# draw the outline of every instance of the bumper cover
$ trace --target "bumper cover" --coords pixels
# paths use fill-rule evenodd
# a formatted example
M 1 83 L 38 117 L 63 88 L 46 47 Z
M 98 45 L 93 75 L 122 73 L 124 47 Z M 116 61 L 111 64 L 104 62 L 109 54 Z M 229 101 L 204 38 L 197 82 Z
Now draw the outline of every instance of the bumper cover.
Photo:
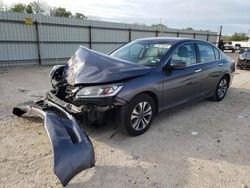
M 249 69 L 250 67 L 250 60 L 240 60 L 242 61 L 238 60 L 237 63 L 237 67 L 242 68 L 244 68 Z
M 83 170 L 95 166 L 95 161 L 94 150 L 91 142 L 89 138 L 85 132 L 78 124 L 71 114 L 68 113 L 65 109 L 58 105 L 46 99 L 35 102 L 31 101 L 21 104 L 17 106 L 13 109 L 13 114 L 20 116 L 26 113 L 31 112 L 43 118 L 45 127 L 51 143 L 53 149 L 54 157 L 54 172 L 64 186 L 77 174 Z

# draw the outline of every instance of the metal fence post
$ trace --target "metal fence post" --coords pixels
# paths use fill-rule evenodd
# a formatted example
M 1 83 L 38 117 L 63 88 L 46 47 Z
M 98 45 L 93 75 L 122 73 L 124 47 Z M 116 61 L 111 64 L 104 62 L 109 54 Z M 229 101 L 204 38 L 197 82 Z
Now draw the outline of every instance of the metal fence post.
M 219 37 L 218 36 L 217 47 L 221 39 L 222 33 L 222 26 L 220 26 Z
M 160 29 L 147 27 L 143 28 L 136 28 L 132 25 L 127 24 L 127 25 L 120 24 L 116 26 L 106 26 L 101 22 L 95 21 L 91 24 L 83 23 L 81 24 L 74 20 L 70 20 L 70 24 L 63 22 L 58 18 L 56 19 L 52 17 L 44 19 L 43 15 L 36 15 L 36 17 L 30 16 L 31 18 L 24 18 L 23 15 L 18 16 L 18 14 L 3 12 L 4 17 L 0 18 L 0 24 L 5 23 L 6 27 L 3 31 L 4 36 L 7 34 L 12 37 L 2 37 L 0 40 L 0 47 L 5 48 L 9 43 L 11 48 L 15 53 L 20 53 L 17 59 L 13 59 L 14 57 L 0 53 L 0 67 L 6 64 L 14 65 L 15 64 L 25 64 L 26 62 L 34 64 L 42 64 L 46 61 L 53 63 L 57 60 L 62 61 L 71 57 L 71 51 L 64 52 L 67 47 L 61 44 L 73 45 L 72 46 L 84 45 L 91 49 L 98 49 L 106 52 L 106 48 L 100 48 L 104 45 L 108 45 L 111 49 L 115 46 L 121 45 L 133 40 L 135 36 L 134 35 L 136 32 L 137 37 L 142 37 L 147 34 L 158 37 L 169 34 L 175 36 L 180 37 L 187 35 L 191 38 L 195 37 L 196 39 L 203 35 L 204 41 L 209 33 L 208 40 L 216 44 L 217 40 L 222 40 L 222 27 L 216 32 L 218 33 L 208 31 L 206 33 L 198 31 L 186 32 L 182 30 Z M 111 35 L 115 34 L 119 35 L 125 32 L 125 39 L 123 40 L 118 37 L 111 40 L 105 38 L 101 41 L 94 38 L 99 32 L 101 33 L 105 32 Z M 70 34 L 77 35 L 78 31 L 82 31 L 81 35 L 79 40 L 74 40 L 69 37 L 64 38 L 62 30 L 69 30 L 66 28 L 71 28 L 72 30 Z M 21 32 L 27 32 L 28 38 L 23 35 L 19 35 L 14 32 L 10 32 L 10 31 L 14 25 L 17 30 Z M 46 28 L 49 27 L 59 34 L 56 36 L 52 35 L 48 32 L 51 30 Z M 20 48 L 25 48 L 22 52 L 18 51 L 15 44 L 19 44 Z M 42 47 L 49 45 L 49 50 L 44 51 Z M 25 49 L 27 45 L 34 47 Z M 13 14 L 13 19 L 9 17 Z M 31 25 L 29 26 L 24 26 L 24 24 Z M 0 27 L 0 34 L 2 31 Z M 60 38 L 62 40 L 56 40 Z M 44 35 L 46 39 L 44 39 Z
M 36 20 L 35 24 L 36 32 L 36 42 L 37 46 L 38 58 L 38 62 L 40 66 L 41 64 L 41 58 L 40 45 L 39 30 L 38 22 Z
M 131 33 L 132 35 L 131 30 L 131 28 L 129 28 L 128 32 L 129 30 L 129 42 L 131 42 L 131 37 L 132 39 Z
M 156 37 L 158 37 L 159 31 L 158 30 L 154 31 L 156 32 Z
M 91 26 L 87 27 L 89 28 L 89 48 L 92 49 L 92 31 Z
M 209 41 L 209 34 L 207 34 L 207 41 Z
M 196 33 L 193 33 L 193 39 L 197 38 L 196 37 Z

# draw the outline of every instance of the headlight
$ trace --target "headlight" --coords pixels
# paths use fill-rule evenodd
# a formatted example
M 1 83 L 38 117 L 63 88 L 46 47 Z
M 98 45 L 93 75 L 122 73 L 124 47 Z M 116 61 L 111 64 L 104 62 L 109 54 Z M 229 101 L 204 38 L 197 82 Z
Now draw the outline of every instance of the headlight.
M 110 85 L 103 85 L 97 86 L 85 87 L 79 90 L 76 95 L 76 98 L 88 98 L 105 97 L 114 96 L 122 89 L 123 85 L 121 84 L 112 84 Z

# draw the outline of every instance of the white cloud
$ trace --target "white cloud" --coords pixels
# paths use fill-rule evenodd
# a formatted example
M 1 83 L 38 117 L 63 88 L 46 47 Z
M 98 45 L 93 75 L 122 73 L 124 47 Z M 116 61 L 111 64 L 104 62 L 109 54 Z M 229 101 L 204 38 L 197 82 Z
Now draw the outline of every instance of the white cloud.
M 129 0 L 73 0 L 69 1 L 65 0 L 49 0 L 45 1 L 51 6 L 62 6 L 73 12 L 81 12 L 85 14 L 100 18 L 102 20 L 119 22 L 138 23 L 150 24 L 159 22 L 161 18 L 163 24 L 173 27 L 183 28 L 184 27 L 192 27 L 202 29 L 207 29 L 218 30 L 219 25 L 224 25 L 224 33 L 241 32 L 247 32 L 250 28 L 250 16 L 249 12 L 250 8 L 250 0 L 244 0 L 190 0 L 186 1 L 182 0 L 139 0 L 135 1 Z M 31 2 L 33 0 L 6 0 L 5 3 L 10 5 L 16 2 L 27 3 Z

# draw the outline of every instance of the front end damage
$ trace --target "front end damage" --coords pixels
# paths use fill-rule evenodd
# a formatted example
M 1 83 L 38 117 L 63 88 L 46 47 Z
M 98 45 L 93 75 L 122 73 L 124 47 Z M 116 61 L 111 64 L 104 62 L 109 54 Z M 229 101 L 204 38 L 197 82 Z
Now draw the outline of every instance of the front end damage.
M 84 129 L 84 125 L 91 126 L 107 124 L 112 124 L 121 125 L 121 121 L 119 118 L 119 109 L 128 102 L 116 96 L 123 86 L 121 83 L 128 79 L 147 74 L 149 70 L 147 67 L 116 59 L 82 47 L 80 47 L 66 65 L 60 65 L 54 66 L 50 74 L 53 89 L 47 92 L 46 97 L 41 100 L 33 102 L 27 102 L 14 107 L 13 114 L 21 116 L 27 113 L 32 113 L 42 118 L 53 148 L 54 158 L 54 171 L 57 176 L 63 185 L 66 185 L 75 175 L 81 171 L 94 166 L 95 162 L 94 152 L 92 144 Z
M 75 100 L 67 98 L 68 95 L 72 95 L 72 93 L 65 93 L 66 90 L 62 89 L 57 85 L 53 90 L 48 91 L 45 98 L 37 101 L 30 101 L 20 104 L 13 108 L 13 113 L 19 117 L 25 114 L 32 114 L 36 115 L 44 120 L 44 124 L 52 146 L 54 155 L 54 172 L 62 184 L 65 185 L 78 173 L 88 168 L 95 166 L 95 159 L 93 146 L 89 138 L 84 129 L 84 125 L 88 126 L 92 126 L 108 124 L 109 125 L 114 122 L 117 122 L 116 115 L 114 115 L 119 107 L 125 103 L 125 101 L 113 98 L 106 100 L 96 100 L 92 99 L 84 100 L 77 99 Z
M 54 155 L 54 171 L 57 176 L 63 185 L 65 185 L 78 173 L 85 169 L 93 167 L 95 164 L 94 150 L 91 142 L 89 138 L 83 129 L 79 125 L 73 116 L 60 106 L 47 99 L 43 99 L 35 102 L 31 101 L 21 104 L 17 106 L 13 109 L 13 113 L 18 116 L 21 116 L 26 113 L 32 113 L 44 119 L 44 124 L 52 146 Z

